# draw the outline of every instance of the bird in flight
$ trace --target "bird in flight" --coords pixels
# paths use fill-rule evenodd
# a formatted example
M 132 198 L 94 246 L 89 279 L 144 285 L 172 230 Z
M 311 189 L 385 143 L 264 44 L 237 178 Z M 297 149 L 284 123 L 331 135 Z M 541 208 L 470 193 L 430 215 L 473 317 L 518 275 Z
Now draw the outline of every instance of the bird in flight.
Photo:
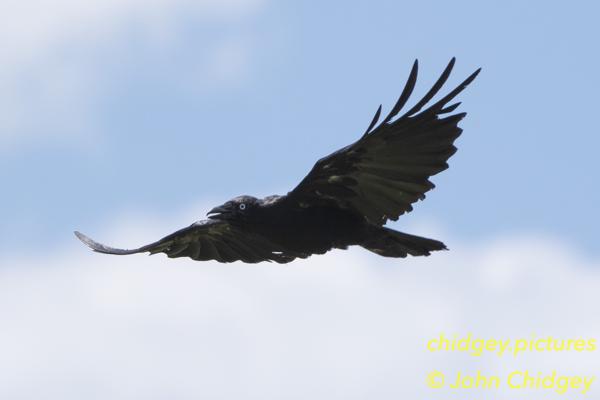
M 406 84 L 399 98 L 387 116 L 378 124 L 381 114 L 381 104 L 364 134 L 355 142 L 317 161 L 306 177 L 291 191 L 285 195 L 274 195 L 260 199 L 246 195 L 237 197 L 208 211 L 208 219 L 198 221 L 155 242 L 138 248 L 129 250 L 114 248 L 101 244 L 78 232 L 74 234 L 92 250 L 101 253 L 123 255 L 147 252 L 151 254 L 164 253 L 170 258 L 187 257 L 197 260 L 213 260 L 226 263 L 237 261 L 252 263 L 267 261 L 287 263 L 297 258 L 306 258 L 313 254 L 323 254 L 332 249 L 345 249 L 349 246 L 357 245 L 384 257 L 428 256 L 433 251 L 448 249 L 442 242 L 397 231 L 384 226 L 388 220 L 396 220 L 403 214 L 412 210 L 412 204 L 425 198 L 425 193 L 435 187 L 428 178 L 448 168 L 447 161 L 457 150 L 453 143 L 463 130 L 457 124 L 467 113 L 452 113 L 461 103 L 448 104 L 473 81 L 480 71 L 479 68 L 456 88 L 434 103 L 429 104 L 447 80 L 455 63 L 453 57 L 440 77 L 423 98 L 405 112 L 401 113 L 414 89 L 417 77 L 418 61 L 414 62 Z

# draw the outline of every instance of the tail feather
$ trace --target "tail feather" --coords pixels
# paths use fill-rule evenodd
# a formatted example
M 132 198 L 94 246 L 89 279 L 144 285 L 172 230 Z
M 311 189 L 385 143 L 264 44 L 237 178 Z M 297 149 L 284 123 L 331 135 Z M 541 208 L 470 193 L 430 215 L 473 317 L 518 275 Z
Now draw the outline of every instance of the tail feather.
M 374 232 L 373 237 L 360 246 L 379 255 L 387 257 L 399 257 L 404 258 L 409 254 L 412 256 L 426 256 L 430 255 L 431 251 L 447 250 L 447 247 L 441 242 L 436 240 L 408 234 L 383 227 L 378 229 Z

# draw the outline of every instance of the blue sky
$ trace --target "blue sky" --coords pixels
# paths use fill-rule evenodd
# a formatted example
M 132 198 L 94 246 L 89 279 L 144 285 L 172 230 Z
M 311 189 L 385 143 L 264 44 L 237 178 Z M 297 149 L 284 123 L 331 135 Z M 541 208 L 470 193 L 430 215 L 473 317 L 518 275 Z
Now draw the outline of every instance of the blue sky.
M 14 57 L 14 71 L 7 67 L 3 77 L 14 89 L 3 93 L 3 102 L 16 101 L 21 112 L 5 116 L 14 123 L 0 125 L 1 177 L 7 194 L 0 199 L 3 215 L 1 251 L 16 252 L 74 244 L 70 233 L 74 228 L 95 232 L 114 214 L 140 210 L 164 216 L 198 202 L 219 202 L 242 193 L 263 195 L 290 190 L 320 157 L 356 139 L 365 128 L 379 103 L 391 108 L 416 57 L 421 61 L 417 95 L 426 91 L 453 55 L 458 61 L 451 83 L 456 84 L 480 65 L 484 72 L 460 98 L 469 115 L 461 125 L 465 130 L 449 170 L 434 178 L 437 188 L 405 221 L 431 219 L 463 238 L 477 238 L 515 231 L 540 232 L 558 235 L 594 254 L 599 230 L 594 222 L 599 195 L 594 183 L 598 176 L 594 158 L 599 143 L 594 125 L 599 59 L 594 49 L 597 36 L 592 3 L 566 4 L 533 2 L 459 3 L 420 2 L 407 4 L 384 2 L 312 3 L 231 2 L 207 17 L 205 10 L 185 11 L 192 6 L 182 2 L 156 29 L 137 9 L 121 17 L 123 25 L 109 29 L 93 19 L 78 31 L 61 33 L 53 43 L 35 46 L 27 57 Z
M 600 319 L 588 310 L 600 302 L 600 272 L 598 216 L 596 98 L 599 80 L 597 5 L 592 2 L 397 2 L 275 2 L 267 0 L 58 0 L 51 2 L 24 0 L 0 5 L 0 174 L 2 184 L 0 238 L 0 398 L 15 399 L 293 399 L 364 399 L 435 398 L 440 399 L 515 398 L 513 391 L 455 393 L 430 391 L 424 384 L 427 371 L 481 370 L 500 374 L 516 368 L 588 375 L 600 370 L 597 353 L 528 354 L 520 358 L 429 354 L 424 344 L 441 333 L 515 339 L 549 335 L 561 338 L 598 338 Z M 459 98 L 468 114 L 448 170 L 432 178 L 437 187 L 394 227 L 443 240 L 451 250 L 425 258 L 387 259 L 353 248 L 284 265 L 201 262 L 157 256 L 110 257 L 89 252 L 71 233 L 75 228 L 106 243 L 126 247 L 147 243 L 203 217 L 209 208 L 239 194 L 265 195 L 288 192 L 308 172 L 317 159 L 355 140 L 363 133 L 380 102 L 389 111 L 402 88 L 415 58 L 421 63 L 415 98 L 427 91 L 453 56 L 458 58 L 447 91 L 480 66 L 484 71 Z M 564 398 L 555 393 L 532 391 L 518 394 L 522 399 Z

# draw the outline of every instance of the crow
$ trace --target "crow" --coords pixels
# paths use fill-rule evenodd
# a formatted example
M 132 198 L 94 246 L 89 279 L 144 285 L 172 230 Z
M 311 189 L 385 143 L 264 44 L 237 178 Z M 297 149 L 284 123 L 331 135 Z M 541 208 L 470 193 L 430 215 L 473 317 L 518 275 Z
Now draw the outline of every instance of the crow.
M 406 84 L 399 98 L 387 116 L 378 124 L 382 109 L 380 105 L 364 134 L 355 142 L 317 161 L 306 177 L 291 191 L 284 195 L 274 195 L 260 199 L 246 195 L 237 197 L 209 211 L 207 219 L 196 222 L 153 243 L 131 250 L 114 248 L 101 244 L 78 232 L 74 234 L 95 252 L 122 255 L 146 252 L 152 254 L 164 252 L 169 258 L 188 257 L 194 260 L 214 260 L 225 263 L 240 261 L 247 263 L 270 262 L 287 263 L 297 258 L 306 258 L 313 254 L 323 254 L 332 249 L 345 249 L 354 244 L 384 257 L 429 256 L 431 251 L 448 250 L 442 242 L 393 230 L 384 226 L 388 220 L 397 220 L 399 216 L 412 210 L 412 204 L 425 198 L 425 193 L 435 187 L 428 178 L 448 168 L 447 160 L 458 150 L 453 144 L 462 131 L 457 124 L 466 116 L 464 112 L 450 115 L 461 103 L 448 104 L 475 79 L 481 69 L 478 69 L 456 88 L 433 104 L 428 105 L 448 79 L 455 62 L 453 57 L 440 77 L 424 97 L 400 116 L 415 86 L 418 68 L 418 59 L 414 63 Z

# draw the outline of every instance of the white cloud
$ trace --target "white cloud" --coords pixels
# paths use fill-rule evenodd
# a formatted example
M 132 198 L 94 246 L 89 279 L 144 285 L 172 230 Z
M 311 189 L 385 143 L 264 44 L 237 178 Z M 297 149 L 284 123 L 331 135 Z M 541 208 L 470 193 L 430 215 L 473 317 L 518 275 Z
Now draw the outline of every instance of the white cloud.
M 127 29 L 127 24 L 137 23 L 149 30 L 160 31 L 166 27 L 165 34 L 175 29 L 175 25 L 182 14 L 192 14 L 204 18 L 223 20 L 238 19 L 252 13 L 262 4 L 262 0 L 202 0 L 198 1 L 184 0 L 115 0 L 93 1 L 59 0 L 51 2 L 44 0 L 3 1 L 0 25 L 0 40 L 3 58 L 3 69 L 18 69 L 20 63 L 34 60 L 42 54 L 48 54 L 61 47 L 77 41 L 92 37 L 99 38 L 109 36 Z
M 106 57 L 117 58 L 125 62 L 130 55 L 119 47 L 134 38 L 133 31 L 146 38 L 149 47 L 169 47 L 183 34 L 181 25 L 192 17 L 198 24 L 208 21 L 220 23 L 234 22 L 249 18 L 262 6 L 262 0 L 174 0 L 119 0 L 89 1 L 61 0 L 55 1 L 35 0 L 3 1 L 0 7 L 0 118 L 0 148 L 45 135 L 77 135 L 93 129 L 93 114 L 95 102 L 107 85 L 107 76 L 104 70 Z M 248 67 L 250 52 L 239 43 L 248 44 L 247 38 L 234 36 L 225 40 L 219 39 L 211 59 L 201 72 L 208 82 L 237 80 L 244 75 L 244 68 Z M 107 47 L 116 47 L 116 51 L 106 51 Z M 221 69 L 223 63 L 229 63 Z
M 335 252 L 286 265 L 257 265 L 204 263 L 154 256 L 113 257 L 91 253 L 74 239 L 72 248 L 50 255 L 4 259 L 0 271 L 0 398 L 23 399 L 135 398 L 170 399 L 337 399 L 470 398 L 509 399 L 519 394 L 508 391 L 491 392 L 433 393 L 424 386 L 425 374 L 432 369 L 482 371 L 492 373 L 519 368 L 589 375 L 599 370 L 600 362 L 596 353 L 529 353 L 516 358 L 486 354 L 478 359 L 464 354 L 436 354 L 425 351 L 426 341 L 444 332 L 449 335 L 473 333 L 485 337 L 520 338 L 535 335 L 570 338 L 595 336 L 600 332 L 600 318 L 595 311 L 600 300 L 600 262 L 582 256 L 559 240 L 533 234 L 476 244 L 461 244 L 444 235 L 453 250 L 425 258 L 398 260 L 381 258 L 361 250 Z M 168 232 L 155 222 L 137 223 L 129 219 L 121 224 L 141 227 L 138 232 L 122 228 L 98 236 L 113 244 L 136 245 Z M 553 398 L 554 393 L 531 391 L 519 398 Z

